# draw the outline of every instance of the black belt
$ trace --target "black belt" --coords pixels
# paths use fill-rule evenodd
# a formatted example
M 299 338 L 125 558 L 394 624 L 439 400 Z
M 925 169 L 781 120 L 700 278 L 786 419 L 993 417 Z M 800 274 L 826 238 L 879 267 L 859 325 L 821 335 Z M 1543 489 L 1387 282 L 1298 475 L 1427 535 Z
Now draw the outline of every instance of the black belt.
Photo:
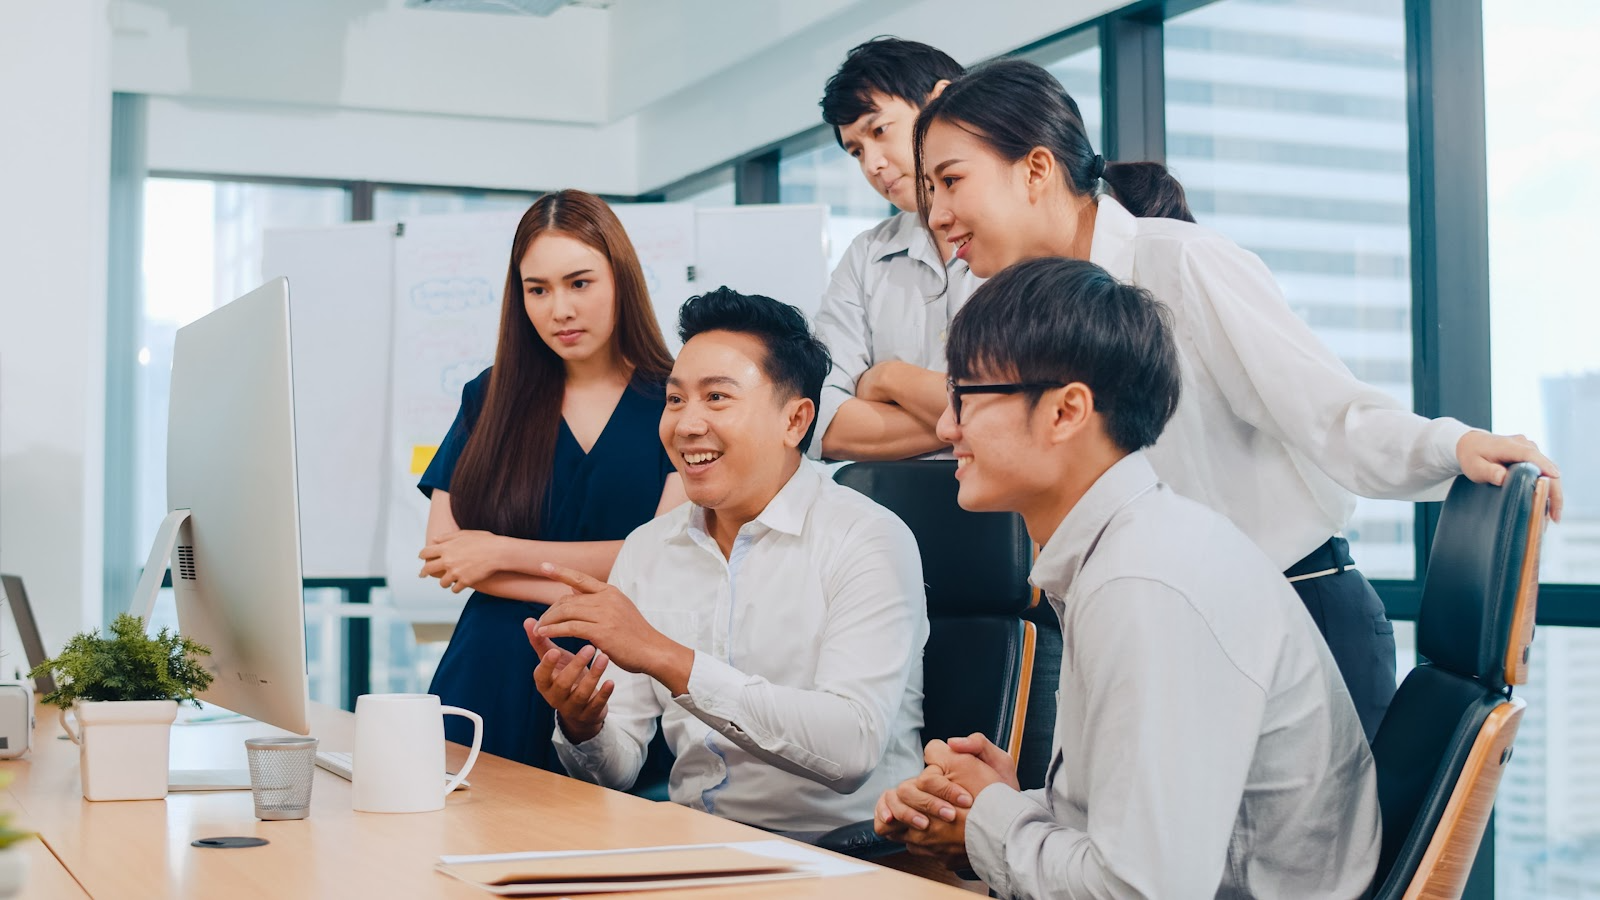
M 1354 561 L 1350 554 L 1348 540 L 1335 536 L 1311 552 L 1284 572 L 1284 575 L 1292 581 L 1296 581 L 1336 574 L 1354 567 Z

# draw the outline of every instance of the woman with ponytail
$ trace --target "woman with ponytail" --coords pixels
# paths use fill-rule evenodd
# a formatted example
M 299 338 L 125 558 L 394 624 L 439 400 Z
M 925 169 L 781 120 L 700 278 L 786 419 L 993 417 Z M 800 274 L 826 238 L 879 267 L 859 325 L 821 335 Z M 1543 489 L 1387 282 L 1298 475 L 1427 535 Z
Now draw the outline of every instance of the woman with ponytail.
M 548 603 L 571 592 L 564 584 L 535 575 L 546 561 L 605 580 L 624 539 L 633 529 L 684 500 L 681 481 L 657 434 L 672 360 L 661 335 L 635 250 L 612 209 L 592 194 L 569 190 L 542 196 L 522 217 L 512 242 L 494 365 L 465 386 L 459 413 L 418 485 L 431 503 L 422 574 L 457 592 L 472 589 L 429 689 L 446 703 L 473 710 L 484 718 L 483 750 L 549 770 L 564 772 L 551 744 L 555 716 L 535 688 L 532 675 L 538 664 L 523 627 L 525 618 L 542 616 Z M 465 744 L 471 731 L 460 719 L 449 719 L 446 736 Z M 592 651 L 567 644 L 583 663 L 593 662 Z
M 914 131 L 920 211 L 931 232 L 945 236 L 976 276 L 987 278 L 1021 260 L 1040 257 L 1086 258 L 1170 307 L 1181 360 L 1182 400 L 1149 458 L 1163 482 L 1225 514 L 1284 570 L 1329 643 L 1370 741 L 1395 690 L 1395 641 L 1382 601 L 1354 565 L 1341 533 L 1355 508 L 1355 497 L 1438 500 L 1454 475 L 1499 484 L 1508 463 L 1531 460 L 1553 477 L 1557 468 L 1526 438 L 1493 435 L 1448 418 L 1425 420 L 1355 377 L 1291 310 L 1261 259 L 1217 233 L 1191 223 L 1179 184 L 1159 163 L 1107 164 L 1092 149 L 1076 104 L 1047 70 L 1020 60 L 1000 60 L 972 70 L 926 104 Z M 1559 495 L 1551 511 L 1559 519 Z

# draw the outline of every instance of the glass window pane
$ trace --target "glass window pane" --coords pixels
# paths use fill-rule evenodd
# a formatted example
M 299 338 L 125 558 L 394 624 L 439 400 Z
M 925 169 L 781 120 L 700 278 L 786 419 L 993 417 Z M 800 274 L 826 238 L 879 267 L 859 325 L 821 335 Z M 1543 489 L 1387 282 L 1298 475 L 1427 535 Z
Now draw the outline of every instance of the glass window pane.
M 827 204 L 829 212 L 827 223 L 830 271 L 836 266 L 853 238 L 898 211 L 876 191 L 863 175 L 856 161 L 837 145 L 829 128 L 826 142 L 811 149 L 781 153 L 779 167 L 780 203 Z
M 696 206 L 719 207 L 732 206 L 736 204 L 736 197 L 732 167 L 728 166 L 704 176 L 682 184 L 664 193 L 664 199 L 668 202 L 687 202 Z
M 1540 626 L 1531 654 L 1529 684 L 1515 690 L 1528 704 L 1514 744 L 1514 752 L 1498 790 L 1495 810 L 1496 896 L 1529 900 L 1576 900 L 1600 896 L 1600 749 L 1600 629 Z
M 1411 406 L 1410 251 L 1403 0 L 1363 0 L 1353 3 L 1318 0 L 1221 0 L 1167 21 L 1164 39 L 1169 165 L 1184 184 L 1196 218 L 1261 256 L 1276 276 L 1291 306 L 1359 377 Z M 1362 500 L 1346 530 L 1358 565 L 1370 578 L 1414 578 L 1413 506 L 1407 502 Z
M 1600 176 L 1593 164 L 1600 155 L 1600 64 L 1594 49 L 1600 38 L 1600 6 L 1586 0 L 1549 0 L 1536 4 L 1488 0 L 1483 4 L 1491 293 L 1491 356 L 1493 423 L 1496 431 L 1527 434 L 1560 464 L 1566 502 L 1563 524 L 1549 530 L 1543 549 L 1542 578 L 1547 582 L 1600 583 L 1600 385 L 1600 313 L 1592 270 L 1596 209 L 1600 209 Z
M 379 187 L 373 191 L 373 218 L 377 221 L 394 221 L 425 214 L 508 211 L 524 211 L 539 197 L 539 193 L 493 192 L 443 189 Z
M 1022 56 L 1043 66 L 1060 81 L 1068 93 L 1078 105 L 1086 130 L 1096 150 L 1103 148 L 1103 106 L 1101 90 L 1101 56 L 1097 30 L 1090 30 L 1072 36 Z
M 143 288 L 140 344 L 135 373 L 135 478 L 137 529 L 135 559 L 119 562 L 141 567 L 167 510 L 165 476 L 168 400 L 174 338 L 176 330 L 261 284 L 262 231 L 268 228 L 326 225 L 345 221 L 349 214 L 349 193 L 341 188 L 154 178 L 146 180 L 144 206 Z M 171 591 L 164 591 L 161 616 L 168 615 Z
M 1395 620 L 1393 624 L 1396 647 L 1396 684 L 1401 683 L 1416 663 L 1416 622 L 1406 620 Z

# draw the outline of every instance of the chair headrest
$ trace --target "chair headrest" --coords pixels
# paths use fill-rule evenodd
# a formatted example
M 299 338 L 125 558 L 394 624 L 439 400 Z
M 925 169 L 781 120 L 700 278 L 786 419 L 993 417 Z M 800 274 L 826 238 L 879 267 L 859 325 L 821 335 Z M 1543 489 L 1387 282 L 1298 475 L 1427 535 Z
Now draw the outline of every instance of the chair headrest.
M 1417 651 L 1438 667 L 1476 679 L 1494 691 L 1507 685 L 1508 648 L 1519 613 L 1519 591 L 1523 596 L 1521 612 L 1530 627 L 1537 584 L 1538 537 L 1543 516 L 1546 491 L 1536 465 L 1523 463 L 1511 466 L 1502 486 L 1473 483 L 1463 476 L 1456 479 L 1441 511 L 1424 580 L 1417 630 Z
M 961 509 L 956 500 L 958 488 L 954 461 L 855 462 L 842 468 L 834 475 L 837 482 L 861 492 L 900 517 L 913 532 L 920 550 L 930 615 L 1018 615 L 1031 604 L 1031 588 L 1026 581 L 1034 552 L 1021 517 L 1012 513 L 974 513 Z

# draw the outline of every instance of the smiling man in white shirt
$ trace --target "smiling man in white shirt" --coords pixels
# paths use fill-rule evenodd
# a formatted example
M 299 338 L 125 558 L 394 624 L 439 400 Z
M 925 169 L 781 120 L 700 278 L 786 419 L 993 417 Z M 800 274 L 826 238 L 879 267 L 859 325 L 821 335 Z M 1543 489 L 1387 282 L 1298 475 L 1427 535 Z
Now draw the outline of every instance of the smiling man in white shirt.
M 1051 759 L 1043 789 L 1021 791 L 1011 757 L 979 734 L 928 743 L 925 772 L 881 797 L 876 830 L 956 866 L 969 863 L 998 896 L 1009 898 L 1358 898 L 1368 890 L 1381 850 L 1375 767 L 1350 695 L 1307 610 L 1267 556 L 1223 516 L 1161 484 L 1145 455 L 1178 405 L 1181 372 L 1167 310 L 1141 288 L 1124 284 L 1088 261 L 1042 258 L 1012 265 L 982 286 L 953 325 L 949 347 L 950 403 L 939 430 L 955 446 L 960 505 L 974 511 L 1018 511 L 1041 549 L 1031 576 L 1061 620 L 1064 645 Z
M 545 572 L 577 590 L 526 628 L 541 661 L 534 674 L 537 689 L 558 712 L 554 743 L 570 774 L 619 790 L 633 785 L 659 718 L 675 757 L 668 790 L 675 802 L 771 830 L 811 835 L 871 817 L 877 794 L 921 769 L 922 651 L 929 631 L 916 541 L 902 521 L 864 496 L 831 481 L 801 455 L 814 430 L 816 403 L 829 358 L 796 308 L 723 288 L 685 302 L 679 317 L 684 344 L 668 382 L 660 435 L 684 480 L 689 502 L 638 528 L 624 542 L 607 584 L 577 572 L 548 567 Z M 575 656 L 550 643 L 559 636 L 592 642 Z

